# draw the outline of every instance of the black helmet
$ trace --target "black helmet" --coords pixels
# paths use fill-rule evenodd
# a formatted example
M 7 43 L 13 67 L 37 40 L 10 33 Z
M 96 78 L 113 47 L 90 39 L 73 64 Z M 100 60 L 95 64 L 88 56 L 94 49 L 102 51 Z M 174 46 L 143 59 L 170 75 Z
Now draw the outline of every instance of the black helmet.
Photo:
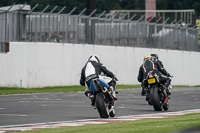
M 158 59 L 158 55 L 156 54 L 151 54 L 151 56 L 156 58 L 157 59 Z

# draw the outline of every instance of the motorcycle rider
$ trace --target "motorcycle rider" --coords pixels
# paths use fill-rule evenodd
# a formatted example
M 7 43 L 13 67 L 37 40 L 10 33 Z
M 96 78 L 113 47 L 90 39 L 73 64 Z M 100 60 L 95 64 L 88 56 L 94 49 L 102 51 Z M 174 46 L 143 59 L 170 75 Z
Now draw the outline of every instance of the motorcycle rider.
M 92 54 L 89 58 L 84 67 L 82 68 L 80 81 L 80 85 L 85 86 L 86 86 L 85 95 L 91 99 L 92 103 L 91 105 L 94 106 L 95 102 L 94 97 L 94 95 L 90 93 L 90 88 L 89 90 L 90 84 L 92 81 L 92 79 L 99 78 L 99 74 L 100 76 L 102 72 L 107 76 L 111 78 L 112 78 L 112 80 L 112 81 L 108 83 L 115 99 L 116 101 L 117 99 L 115 93 L 115 89 L 116 81 L 114 80 L 113 79 L 117 79 L 116 78 L 113 73 L 106 68 L 101 62 L 100 64 L 100 59 L 98 55 Z
M 161 60 L 160 62 L 158 55 L 156 54 L 151 54 L 151 55 L 153 58 L 154 63 L 158 66 L 158 70 L 164 75 L 168 77 L 172 76 L 166 71 L 166 69 L 164 67 L 164 66 L 162 62 Z
M 162 74 L 161 73 L 158 69 L 158 67 L 153 61 L 153 59 L 151 55 L 146 55 L 144 58 L 144 63 L 140 66 L 139 71 L 138 77 L 138 81 L 141 82 L 142 91 L 141 94 L 142 96 L 146 95 L 147 91 L 147 89 L 146 89 L 148 85 L 147 80 L 146 81 L 148 73 L 151 72 L 153 73 L 151 74 L 155 74 L 158 75 L 160 82 L 163 83 L 164 87 L 166 91 L 169 95 L 171 94 L 168 89 L 169 85 L 171 81 L 172 80 L 168 77 Z

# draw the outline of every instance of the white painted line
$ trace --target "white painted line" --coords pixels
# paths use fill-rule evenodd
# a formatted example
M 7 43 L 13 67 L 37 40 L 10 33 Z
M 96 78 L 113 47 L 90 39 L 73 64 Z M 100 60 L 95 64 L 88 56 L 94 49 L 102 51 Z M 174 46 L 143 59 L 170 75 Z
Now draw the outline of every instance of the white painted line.
M 137 119 L 130 119 L 126 118 L 128 119 L 108 119 L 105 121 L 128 121 L 139 120 Z
M 21 103 L 27 103 L 31 101 L 29 101 L 18 101 Z
M 25 117 L 29 115 L 19 114 L 0 114 L 0 116 L 16 116 Z
M 92 121 L 88 122 L 90 121 L 86 121 L 84 122 L 79 122 L 77 123 L 88 124 L 105 124 L 109 122 L 104 122 Z
M 86 124 L 73 123 L 61 123 L 59 124 L 55 124 L 50 127 L 60 127 L 73 126 L 81 126 Z
M 20 131 L 31 130 L 41 128 L 52 128 L 59 127 L 76 126 L 80 126 L 92 124 L 102 124 L 110 122 L 128 121 L 138 120 L 142 119 L 157 118 L 164 118 L 177 115 L 183 115 L 191 113 L 200 113 L 200 109 L 195 109 L 193 110 L 189 110 L 174 112 L 169 112 L 161 113 L 151 114 L 135 115 L 123 116 L 110 119 L 86 119 L 82 120 L 66 121 L 56 122 L 40 123 L 30 124 L 14 125 L 4 126 L 0 126 L 0 133 L 3 133 L 7 131 Z

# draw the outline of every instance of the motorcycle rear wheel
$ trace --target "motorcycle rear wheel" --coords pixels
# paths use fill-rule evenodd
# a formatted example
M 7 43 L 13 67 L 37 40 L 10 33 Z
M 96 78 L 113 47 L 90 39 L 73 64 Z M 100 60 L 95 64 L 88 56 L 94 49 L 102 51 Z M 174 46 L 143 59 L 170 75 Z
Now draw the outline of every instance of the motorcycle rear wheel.
M 153 86 L 150 93 L 150 98 L 152 102 L 152 106 L 153 105 L 155 111 L 162 111 L 161 101 L 158 93 L 158 87 L 157 86 Z
M 104 94 L 101 92 L 100 92 L 96 94 L 96 101 L 95 99 L 97 109 L 101 118 L 108 118 L 109 116 L 109 111 L 107 106 L 106 105 L 104 98 Z

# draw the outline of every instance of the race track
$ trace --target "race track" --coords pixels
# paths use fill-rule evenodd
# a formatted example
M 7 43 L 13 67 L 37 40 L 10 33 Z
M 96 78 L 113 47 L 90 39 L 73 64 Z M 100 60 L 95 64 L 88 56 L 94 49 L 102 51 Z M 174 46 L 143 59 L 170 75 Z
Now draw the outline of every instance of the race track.
M 81 92 L 78 93 L 54 93 L 32 94 L 16 95 L 0 96 L 0 127 L 5 127 L 5 126 L 26 124 L 54 122 L 65 121 L 81 120 L 86 119 L 96 119 L 100 117 L 96 109 L 93 109 L 90 105 L 90 100 Z M 159 112 L 155 112 L 152 106 L 148 105 L 149 104 L 145 101 L 145 97 L 140 96 L 141 89 L 128 89 L 126 90 L 119 90 L 119 94 L 117 95 L 118 99 L 115 109 L 116 109 L 116 117 L 122 116 L 135 115 L 160 113 L 167 112 L 165 111 Z M 172 92 L 171 98 L 169 102 L 170 106 L 168 112 L 174 112 L 179 111 L 196 109 L 200 109 L 200 88 L 174 88 L 170 91 Z

